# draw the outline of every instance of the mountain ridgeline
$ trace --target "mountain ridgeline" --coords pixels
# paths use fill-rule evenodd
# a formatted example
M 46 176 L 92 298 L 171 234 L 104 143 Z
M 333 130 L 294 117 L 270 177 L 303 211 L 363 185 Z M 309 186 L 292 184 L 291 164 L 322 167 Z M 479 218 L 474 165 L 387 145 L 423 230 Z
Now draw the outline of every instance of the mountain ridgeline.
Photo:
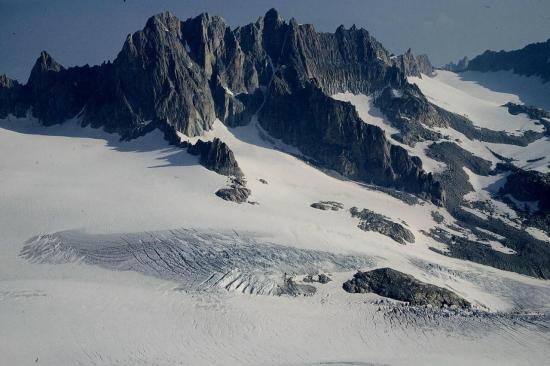
M 253 23 L 231 30 L 221 18 L 205 14 L 183 21 L 166 12 L 150 18 L 143 29 L 129 36 L 114 61 L 100 65 L 64 68 L 45 52 L 41 53 L 33 68 L 27 84 L 23 85 L 4 76 L 0 77 L 0 119 L 10 114 L 21 117 L 30 113 L 46 125 L 61 123 L 76 116 L 86 125 L 118 133 L 126 139 L 141 135 L 158 126 L 172 143 L 177 132 L 190 136 L 199 136 L 211 129 L 216 117 L 230 127 L 248 124 L 255 114 L 260 124 L 270 135 L 296 147 L 318 166 L 334 170 L 350 179 L 404 190 L 441 204 L 446 197 L 441 184 L 423 170 L 421 160 L 411 156 L 402 147 L 391 144 L 381 128 L 362 122 L 351 103 L 334 100 L 331 95 L 340 92 L 362 93 L 373 96 L 376 104 L 393 124 L 407 119 L 411 124 L 448 125 L 448 117 L 428 101 L 416 86 L 408 83 L 406 76 L 430 72 L 431 66 L 425 56 L 414 57 L 411 52 L 395 57 L 390 53 L 364 29 L 339 27 L 334 33 L 319 33 L 310 25 L 300 25 L 293 19 L 285 22 L 273 8 Z
M 457 63 L 450 63 L 444 66 L 443 69 L 457 72 L 470 70 L 483 72 L 496 71 L 511 71 L 517 74 L 525 76 L 535 76 L 539 77 L 546 82 L 550 80 L 550 38 L 546 42 L 532 43 L 520 49 L 509 51 L 496 51 L 488 50 L 470 60 L 465 57 Z

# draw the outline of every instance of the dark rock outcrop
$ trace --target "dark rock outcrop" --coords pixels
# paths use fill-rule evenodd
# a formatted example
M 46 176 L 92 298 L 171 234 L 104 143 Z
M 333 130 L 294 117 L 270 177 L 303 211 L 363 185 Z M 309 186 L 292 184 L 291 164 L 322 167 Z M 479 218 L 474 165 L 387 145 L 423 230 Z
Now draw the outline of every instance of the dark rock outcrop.
M 360 210 L 356 207 L 352 207 L 350 210 L 352 217 L 359 218 L 360 220 L 358 227 L 364 231 L 374 231 L 391 238 L 401 244 L 406 244 L 406 242 L 413 243 L 415 242 L 415 238 L 411 231 L 406 228 L 402 225 L 394 222 L 387 217 L 367 209 Z
M 534 106 L 530 106 L 509 102 L 504 105 L 507 109 L 510 114 L 515 115 L 522 114 L 526 114 L 529 118 L 533 119 L 538 120 L 545 118 L 550 120 L 550 112 L 541 109 Z
M 343 284 L 344 290 L 351 293 L 365 293 L 372 292 L 382 296 L 401 301 L 407 302 L 411 305 L 430 305 L 438 308 L 448 306 L 455 306 L 461 308 L 468 308 L 471 306 L 469 302 L 447 289 L 419 281 L 412 276 L 395 270 L 390 268 L 381 268 L 366 272 L 359 272 L 355 274 L 353 278 Z
M 227 188 L 222 188 L 215 192 L 217 196 L 227 201 L 233 201 L 231 202 L 241 203 L 246 202 L 248 198 L 251 193 L 251 190 L 245 187 L 239 186 L 234 186 Z
M 238 178 L 230 177 L 231 182 L 229 187 L 222 188 L 215 192 L 217 196 L 225 200 L 234 202 L 239 203 L 247 202 L 248 198 L 251 194 L 251 190 L 246 187 L 246 181 L 242 178 Z M 248 202 L 252 204 L 257 204 L 257 202 L 252 202 Z
M 324 274 L 320 274 L 316 275 L 309 275 L 305 277 L 304 276 L 303 282 L 310 283 L 318 283 L 325 284 L 332 281 L 332 280 L 328 275 Z
M 200 158 L 200 164 L 208 169 L 216 172 L 222 175 L 238 177 L 242 177 L 243 174 L 231 150 L 224 142 L 217 138 L 215 138 L 211 141 L 203 141 L 199 139 L 195 144 L 188 147 L 188 152 L 193 155 L 198 155 Z
M 538 201 L 538 205 L 539 211 L 548 214 L 550 213 L 550 174 L 531 170 L 527 171 L 519 169 L 507 177 L 506 182 L 503 187 L 499 190 L 499 194 L 504 195 L 509 194 L 518 201 Z
M 476 227 L 498 233 L 505 238 L 499 242 L 516 253 L 510 254 L 494 250 L 490 246 L 478 240 L 471 240 L 466 237 L 453 234 L 441 228 L 431 229 L 428 235 L 438 242 L 446 244 L 447 252 L 434 248 L 429 249 L 440 254 L 462 259 L 494 267 L 502 270 L 514 272 L 542 279 L 550 279 L 550 249 L 548 243 L 537 239 L 528 234 L 525 230 L 516 228 L 509 225 L 505 225 L 498 218 L 490 217 L 484 219 L 464 211 L 455 212 L 455 217 L 460 221 L 462 225 L 472 229 Z
M 338 211 L 344 208 L 344 205 L 341 203 L 333 201 L 318 201 L 320 202 L 312 203 L 310 207 L 322 210 L 327 210 Z
M 478 175 L 486 176 L 492 173 L 491 166 L 491 162 L 474 155 L 453 142 L 445 141 L 437 143 L 432 143 L 427 150 L 427 155 L 431 158 L 443 162 L 448 166 L 446 170 L 437 174 L 437 177 L 444 187 L 445 195 L 445 206 L 452 214 L 456 208 L 460 206 L 463 201 L 463 196 L 473 190 L 473 186 L 469 183 L 469 178 L 463 168 L 465 167 L 469 169 L 474 173 Z
M 287 277 L 286 274 L 283 280 L 283 284 L 278 285 L 277 289 L 275 292 L 278 296 L 285 295 L 296 297 L 297 296 L 311 296 L 316 293 L 316 289 L 314 286 L 306 284 L 300 284 L 296 283 L 292 277 Z

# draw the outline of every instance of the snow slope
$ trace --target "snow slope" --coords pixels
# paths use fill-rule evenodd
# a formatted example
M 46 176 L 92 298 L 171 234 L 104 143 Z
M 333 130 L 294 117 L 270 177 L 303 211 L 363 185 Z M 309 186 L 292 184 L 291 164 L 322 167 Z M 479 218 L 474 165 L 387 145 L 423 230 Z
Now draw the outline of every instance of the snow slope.
M 508 72 L 495 72 L 491 73 L 469 72 L 458 74 L 448 71 L 438 70 L 434 77 L 423 76 L 423 78 L 409 77 L 409 81 L 418 85 L 421 90 L 431 102 L 445 109 L 467 117 L 478 127 L 483 127 L 498 131 L 505 131 L 511 134 L 519 134 L 528 130 L 543 131 L 542 125 L 535 124 L 536 120 L 529 119 L 525 114 L 511 115 L 503 105 L 508 102 L 531 105 L 550 110 L 550 84 L 544 83 L 539 79 L 534 77 L 524 77 Z M 546 137 L 537 140 L 524 147 L 513 145 L 489 143 L 469 139 L 457 131 L 447 128 L 435 128 L 439 132 L 452 138 L 460 140 L 460 145 L 467 150 L 495 164 L 498 160 L 489 149 L 505 157 L 513 159 L 517 166 L 526 169 L 533 169 L 545 172 L 549 172 L 550 139 Z
M 468 117 L 475 125 L 498 131 L 502 130 L 512 134 L 518 134 L 526 130 L 543 131 L 542 126 L 533 124 L 535 121 L 522 114 L 516 116 L 509 114 L 506 108 L 501 106 L 508 102 L 521 103 L 519 96 L 511 92 L 495 91 L 487 88 L 477 82 L 468 80 L 460 74 L 442 70 L 438 70 L 433 78 L 425 76 L 421 78 L 410 76 L 409 81 L 418 85 L 429 100 L 447 110 Z M 508 78 L 500 73 L 495 78 Z M 470 78 L 474 78 L 475 73 L 469 73 Z
M 422 280 L 452 289 L 482 309 L 544 313 L 550 310 L 550 286 L 547 282 L 439 255 L 428 248 L 438 244 L 421 233 L 435 225 L 430 211 L 438 210 L 449 221 L 449 215 L 429 203 L 411 206 L 386 194 L 351 182 L 333 178 L 285 152 L 289 147 L 266 137 L 256 123 L 229 130 L 218 121 L 206 138 L 220 137 L 234 152 L 258 205 L 229 203 L 216 197 L 213 192 L 226 184 L 226 179 L 198 165 L 197 158 L 167 144 L 157 131 L 131 142 L 119 142 L 117 136 L 88 128 L 83 129 L 74 121 L 46 128 L 29 119 L 0 120 L 0 341 L 0 364 L 87 365 L 252 365 L 373 364 L 410 365 L 432 363 L 454 364 L 539 365 L 547 361 L 550 342 L 547 315 L 534 317 L 479 313 L 453 314 L 442 312 L 414 313 L 374 295 L 346 294 L 340 286 L 356 269 L 331 267 L 333 282 L 317 286 L 317 293 L 311 297 L 259 296 L 245 294 L 244 286 L 223 286 L 189 288 L 186 276 L 165 276 L 161 269 L 128 260 L 129 266 L 111 266 L 114 257 L 96 249 L 106 245 L 105 233 L 116 249 L 131 235 L 143 244 L 142 237 L 159 238 L 158 230 L 193 229 L 197 232 L 231 233 L 227 242 L 238 243 L 234 236 L 253 241 L 259 253 L 274 244 L 283 258 L 292 252 L 310 256 L 313 251 L 364 258 L 364 268 L 387 266 L 410 273 Z M 93 261 L 67 260 L 45 263 L 37 252 L 23 258 L 20 254 L 25 242 L 36 235 L 55 233 L 78 229 L 91 245 L 80 247 L 93 254 Z M 404 246 L 378 233 L 361 231 L 346 210 L 353 206 L 369 208 L 407 225 L 417 238 L 415 243 Z M 345 209 L 337 212 L 316 210 L 309 205 L 322 199 L 343 202 Z M 293 266 L 298 281 L 308 269 Z M 247 269 L 248 262 L 232 261 L 236 269 Z M 247 254 L 252 262 L 259 255 L 250 249 Z M 278 281 L 277 264 L 270 281 Z M 202 255 L 206 265 L 214 265 L 207 255 Z M 84 239 L 70 239 L 72 247 Z M 222 252 L 231 246 L 220 242 Z

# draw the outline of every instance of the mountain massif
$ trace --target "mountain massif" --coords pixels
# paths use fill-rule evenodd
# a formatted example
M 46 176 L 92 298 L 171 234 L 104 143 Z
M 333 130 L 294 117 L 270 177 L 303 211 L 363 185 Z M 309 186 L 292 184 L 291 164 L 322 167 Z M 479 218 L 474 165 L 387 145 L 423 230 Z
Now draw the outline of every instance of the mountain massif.
M 220 190 L 218 196 L 243 203 L 250 194 L 245 178 L 230 148 L 222 141 L 189 143 L 181 141 L 181 137 L 199 137 L 211 130 L 216 118 L 229 127 L 247 125 L 256 117 L 261 128 L 272 137 L 298 149 L 305 159 L 317 167 L 335 172 L 345 178 L 397 192 L 402 191 L 444 207 L 467 228 L 473 226 L 507 233 L 508 246 L 519 252 L 512 260 L 483 247 L 481 256 L 475 242 L 457 245 L 451 234 L 431 233 L 432 237 L 449 244 L 451 255 L 543 278 L 549 278 L 550 252 L 546 244 L 503 222 L 483 221 L 463 209 L 464 196 L 473 189 L 464 170 L 469 169 L 479 175 L 488 176 L 511 168 L 503 163 L 498 170 L 491 168 L 490 162 L 475 156 L 437 129 L 452 129 L 471 139 L 484 142 L 525 146 L 547 135 L 549 121 L 541 117 L 542 132 L 527 130 L 518 135 L 476 126 L 467 116 L 448 111 L 433 103 L 407 78 L 433 74 L 434 70 L 425 55 L 414 56 L 410 50 L 399 56 L 392 55 L 366 29 L 340 27 L 333 33 L 317 32 L 312 25 L 284 20 L 272 9 L 254 23 L 231 29 L 222 18 L 205 14 L 181 21 L 169 12 L 150 17 L 143 29 L 128 36 L 115 60 L 100 65 L 65 68 L 44 51 L 40 54 L 25 86 L 4 76 L 0 77 L 0 119 L 10 115 L 22 117 L 29 113 L 45 125 L 58 124 L 77 116 L 82 124 L 118 133 L 124 139 L 132 139 L 159 128 L 168 141 L 200 156 L 200 163 L 217 173 L 235 178 L 230 187 Z M 548 49 L 548 42 L 509 53 L 486 53 L 469 62 L 468 69 L 478 70 L 513 69 L 519 73 L 547 77 L 544 58 Z M 389 136 L 382 128 L 362 120 L 353 104 L 331 97 L 344 92 L 367 95 L 397 132 Z M 427 156 L 446 165 L 447 169 L 439 173 L 425 172 L 422 159 L 407 150 L 419 143 L 428 143 Z M 547 218 L 534 220 L 541 227 L 547 229 Z M 529 53 L 529 63 L 518 64 Z
M 255 23 L 231 30 L 221 18 L 205 14 L 182 22 L 168 12 L 149 18 L 144 29 L 128 36 L 121 51 L 114 61 L 102 65 L 65 68 L 57 63 L 48 53 L 42 52 L 33 68 L 27 84 L 21 85 L 3 76 L 0 91 L 0 113 L 3 118 L 9 113 L 21 117 L 31 110 L 32 115 L 48 126 L 79 115 L 83 124 L 119 133 L 125 138 L 137 136 L 154 127 L 173 130 L 189 136 L 199 136 L 210 129 L 216 117 L 230 126 L 246 124 L 256 113 L 262 127 L 272 135 L 298 148 L 321 166 L 336 170 L 344 176 L 370 183 L 400 188 L 438 202 L 445 199 L 441 188 L 431 175 L 424 172 L 420 161 L 409 156 L 405 150 L 390 143 L 381 129 L 362 122 L 351 105 L 331 99 L 329 95 L 344 91 L 380 95 L 379 99 L 392 97 L 386 90 L 397 90 L 408 97 L 398 104 L 404 107 L 412 104 L 411 117 L 422 122 L 443 123 L 437 112 L 415 88 L 406 81 L 407 72 L 417 75 L 429 65 L 424 58 L 415 58 L 411 53 L 395 58 L 364 29 L 339 27 L 335 33 L 319 33 L 310 25 L 300 25 L 294 20 L 284 22 L 273 9 Z

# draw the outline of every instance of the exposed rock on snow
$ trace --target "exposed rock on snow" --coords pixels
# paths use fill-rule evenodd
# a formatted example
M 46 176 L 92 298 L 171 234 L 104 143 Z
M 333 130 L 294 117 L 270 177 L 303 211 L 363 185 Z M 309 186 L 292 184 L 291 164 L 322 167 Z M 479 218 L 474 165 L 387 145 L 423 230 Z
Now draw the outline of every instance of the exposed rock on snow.
M 316 275 L 309 275 L 305 277 L 304 276 L 303 282 L 309 283 L 313 283 L 315 282 L 323 284 L 325 284 L 332 281 L 332 280 L 328 275 L 324 274 L 320 274 Z
M 381 296 L 388 297 L 393 299 L 410 303 L 412 305 L 430 305 L 434 307 L 455 306 L 461 308 L 468 308 L 471 306 L 469 302 L 455 294 L 449 290 L 433 285 L 422 282 L 409 275 L 390 268 L 381 268 L 366 272 L 359 272 L 354 275 L 354 278 L 344 283 L 343 286 L 344 290 L 351 293 L 362 293 L 373 292 Z
M 323 210 L 327 210 L 338 211 L 344 208 L 344 205 L 341 203 L 333 201 L 321 201 L 316 203 L 312 203 L 310 206 L 317 209 Z
M 277 295 L 302 296 L 313 296 L 316 292 L 316 287 L 306 284 L 297 284 L 292 277 L 287 277 L 285 273 L 283 284 L 278 287 L 277 291 Z
M 251 193 L 251 190 L 245 187 L 239 186 L 234 186 L 227 188 L 222 188 L 215 192 L 216 195 L 221 198 L 228 201 L 232 201 L 237 203 L 241 203 L 246 202 Z
M 250 189 L 246 188 L 246 181 L 242 178 L 230 178 L 230 187 L 226 188 L 222 188 L 215 192 L 216 195 L 221 198 L 228 201 L 232 201 L 237 203 L 241 203 L 246 202 L 251 193 Z M 257 202 L 253 203 L 251 204 L 257 204 Z
M 503 245 L 503 250 L 496 250 L 488 243 L 477 238 L 473 240 L 464 235 L 456 235 L 442 228 L 435 228 L 426 233 L 438 242 L 446 244 L 447 251 L 431 248 L 438 253 L 487 265 L 504 270 L 516 272 L 535 277 L 546 279 L 550 278 L 550 265 L 548 243 L 537 239 L 524 230 L 517 229 L 494 218 L 482 219 L 463 211 L 459 217 L 467 227 L 477 226 L 483 229 L 487 229 L 501 234 L 505 238 L 498 241 Z
M 211 141 L 207 141 L 205 142 L 199 139 L 195 144 L 188 147 L 187 151 L 191 154 L 200 156 L 200 162 L 203 166 L 220 174 L 228 176 L 240 177 L 244 176 L 230 148 L 218 138 L 215 138 Z
M 361 219 L 358 226 L 361 230 L 368 231 L 374 231 L 390 237 L 399 243 L 406 244 L 406 242 L 413 243 L 415 242 L 415 238 L 411 231 L 400 224 L 394 222 L 385 216 L 366 209 L 359 211 L 357 207 L 353 207 L 349 210 L 352 216 Z
M 545 213 L 550 213 L 550 174 L 536 171 L 527 171 L 518 169 L 518 170 L 508 176 L 504 185 L 498 192 L 503 195 L 509 194 L 519 201 L 538 201 L 538 209 Z
M 546 119 L 550 121 L 550 112 L 544 110 L 540 108 L 533 106 L 528 106 L 511 102 L 509 102 L 504 105 L 507 109 L 510 114 L 515 115 L 522 114 L 526 114 L 529 118 L 534 119 L 540 119 L 538 120 Z M 545 121 L 540 121 L 543 122 Z

